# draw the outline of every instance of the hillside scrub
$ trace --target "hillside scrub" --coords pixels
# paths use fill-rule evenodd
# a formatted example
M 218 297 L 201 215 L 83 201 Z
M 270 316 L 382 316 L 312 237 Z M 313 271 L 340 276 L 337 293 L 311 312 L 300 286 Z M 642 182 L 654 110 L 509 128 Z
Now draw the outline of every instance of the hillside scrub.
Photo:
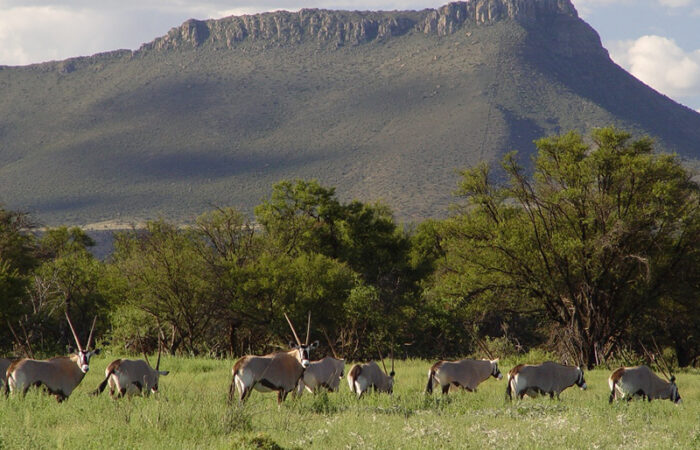
M 327 345 L 324 330 L 338 352 L 348 359 L 367 359 L 392 349 L 398 357 L 450 357 L 480 350 L 500 356 L 515 355 L 536 347 L 553 352 L 557 359 L 593 366 L 612 360 L 634 362 L 654 337 L 679 366 L 698 364 L 700 313 L 698 306 L 700 219 L 697 184 L 674 156 L 654 153 L 650 139 L 632 140 L 627 132 L 609 128 L 594 131 L 588 141 L 575 132 L 538 140 L 533 176 L 527 175 L 511 153 L 502 162 L 508 179 L 497 183 L 485 163 L 463 171 L 458 193 L 461 198 L 448 219 L 426 221 L 414 227 L 399 226 L 387 204 L 339 201 L 334 189 L 309 180 L 281 181 L 255 210 L 255 221 L 232 207 L 219 207 L 200 216 L 192 226 L 183 227 L 161 219 L 117 236 L 113 256 L 101 263 L 88 252 L 93 242 L 78 228 L 57 227 L 33 235 L 25 214 L 2 209 L 0 224 L 0 290 L 3 294 L 2 320 L 13 326 L 0 328 L 0 350 L 4 353 L 51 355 L 64 353 L 70 337 L 63 316 L 69 312 L 80 335 L 86 334 L 93 316 L 98 315 L 97 337 L 116 351 L 155 351 L 161 341 L 171 354 L 230 356 L 284 349 L 291 338 L 283 313 L 287 313 L 297 325 L 305 323 L 307 311 L 312 313 L 312 337 Z

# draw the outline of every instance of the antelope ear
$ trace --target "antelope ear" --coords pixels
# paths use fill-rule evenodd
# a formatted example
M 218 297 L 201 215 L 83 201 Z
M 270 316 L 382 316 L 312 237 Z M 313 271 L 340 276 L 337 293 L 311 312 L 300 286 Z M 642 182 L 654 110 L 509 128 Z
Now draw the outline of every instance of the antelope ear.
M 297 344 L 293 341 L 289 341 L 289 347 L 292 348 L 296 348 Z
M 158 371 L 158 373 L 162 376 L 167 376 L 169 373 L 169 371 Z
M 319 341 L 317 340 L 313 342 L 309 347 L 309 349 L 313 349 L 318 347 L 319 345 Z
M 74 353 L 75 351 L 74 347 L 72 345 L 68 345 L 67 349 L 68 353 Z
M 99 349 L 96 349 L 91 352 L 92 354 L 99 355 L 101 351 L 101 349 L 97 348 Z

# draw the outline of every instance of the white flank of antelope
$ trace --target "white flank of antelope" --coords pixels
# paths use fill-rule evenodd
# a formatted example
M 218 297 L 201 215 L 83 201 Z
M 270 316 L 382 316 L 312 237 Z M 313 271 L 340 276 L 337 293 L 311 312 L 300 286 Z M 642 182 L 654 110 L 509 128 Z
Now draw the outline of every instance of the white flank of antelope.
M 45 386 L 52 395 L 60 402 L 68 398 L 81 381 L 89 370 L 89 361 L 92 356 L 99 353 L 99 349 L 89 351 L 96 319 L 93 322 L 86 348 L 81 346 L 74 328 L 67 314 L 66 315 L 78 349 L 77 353 L 70 356 L 57 357 L 47 360 L 22 359 L 13 362 L 7 370 L 6 393 L 19 391 L 25 394 L 31 386 Z
M 429 371 L 426 392 L 432 394 L 434 382 L 441 386 L 443 394 L 447 394 L 451 385 L 465 389 L 471 392 L 476 390 L 478 385 L 484 381 L 490 376 L 498 379 L 502 379 L 502 375 L 498 368 L 498 359 L 492 360 L 481 360 L 466 359 L 458 361 L 439 361 L 432 366 Z
M 562 391 L 575 384 L 583 390 L 587 388 L 582 367 L 570 366 L 562 365 L 552 361 L 548 361 L 538 365 L 530 365 L 520 364 L 513 368 L 508 374 L 508 384 L 506 390 L 506 394 L 509 400 L 512 399 L 512 394 L 521 399 L 526 395 L 530 397 L 549 394 L 551 399 L 556 395 L 557 399 Z
M 316 392 L 319 389 L 324 388 L 332 392 L 338 391 L 340 381 L 344 376 L 345 361 L 342 359 L 338 359 L 328 356 L 320 360 L 311 362 L 304 372 L 303 376 L 300 380 L 297 390 L 297 395 L 301 395 L 305 389 L 312 393 Z
M 375 392 L 392 393 L 394 381 L 394 370 L 389 375 L 382 371 L 375 361 L 371 361 L 363 364 L 355 364 L 348 373 L 347 379 L 350 390 L 355 393 L 359 399 L 365 392 L 373 388 Z
M 668 382 L 659 377 L 646 365 L 633 367 L 623 367 L 619 368 L 612 373 L 608 381 L 611 392 L 609 399 L 610 404 L 614 399 L 621 398 L 626 398 L 629 400 L 634 396 L 639 396 L 646 398 L 650 401 L 653 399 L 668 399 L 676 403 L 681 403 L 681 398 L 673 375 Z

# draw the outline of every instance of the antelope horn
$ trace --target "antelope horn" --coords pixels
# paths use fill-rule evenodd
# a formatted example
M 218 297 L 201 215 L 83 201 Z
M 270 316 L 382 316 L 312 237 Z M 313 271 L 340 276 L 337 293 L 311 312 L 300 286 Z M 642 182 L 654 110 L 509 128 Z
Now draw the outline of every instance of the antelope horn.
M 139 342 L 139 345 L 141 348 L 142 353 L 149 367 L 153 367 L 150 364 L 149 360 L 144 348 L 143 343 L 140 336 L 140 333 L 137 328 L 137 338 Z
M 654 336 L 652 336 L 652 341 L 659 356 L 659 358 L 663 364 L 663 368 L 662 372 L 669 382 L 671 380 L 672 374 L 670 368 L 670 367 L 667 363 L 659 347 L 658 346 Z M 660 369 L 661 368 L 661 364 L 659 364 Z
M 332 351 L 334 356 L 334 358 L 339 359 L 338 356 L 335 351 L 332 343 L 326 331 L 325 327 L 322 327 L 322 331 L 327 340 L 328 344 Z
M 76 332 L 73 326 L 69 316 L 67 312 L 65 312 L 65 315 L 73 335 L 77 346 L 79 351 L 83 351 L 82 347 L 80 343 Z
M 394 354 L 393 343 L 392 345 L 391 351 L 391 355 L 392 365 L 391 363 L 392 371 L 390 372 L 394 373 Z
M 9 320 L 7 320 L 7 324 L 13 335 L 19 347 L 21 347 L 26 355 L 33 359 L 34 359 L 33 352 L 33 351 L 20 341 L 20 340 Z
M 310 311 L 308 312 L 307 329 L 305 345 L 308 345 L 309 343 L 310 333 L 311 315 Z
M 389 374 L 387 370 L 384 362 L 383 357 L 380 350 L 378 346 L 377 345 L 377 350 L 379 354 L 382 365 L 384 369 L 385 374 L 387 375 Z
M 156 371 L 160 370 L 159 369 L 160 362 L 161 358 L 162 348 L 161 340 L 160 339 L 158 340 L 159 348 L 157 362 L 156 367 Z
M 478 338 L 477 339 L 477 343 L 486 354 L 489 359 L 492 360 L 494 359 L 493 356 L 484 343 L 482 339 Z
M 97 317 L 96 315 L 93 320 L 93 321 L 90 332 L 86 348 L 86 350 L 89 350 L 92 340 Z
M 298 345 L 301 346 L 301 342 L 297 335 L 297 334 L 293 326 L 291 321 L 285 312 L 284 315 L 293 333 L 295 338 Z

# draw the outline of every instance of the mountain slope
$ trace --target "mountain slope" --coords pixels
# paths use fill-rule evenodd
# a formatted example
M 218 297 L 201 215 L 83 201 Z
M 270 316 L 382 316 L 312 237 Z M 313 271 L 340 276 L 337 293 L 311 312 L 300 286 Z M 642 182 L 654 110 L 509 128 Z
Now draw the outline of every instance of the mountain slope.
M 134 52 L 120 51 L 33 66 L 0 68 L 0 200 L 10 206 L 31 210 L 47 223 L 84 223 L 117 218 L 124 220 L 163 216 L 184 221 L 213 205 L 235 205 L 247 211 L 265 196 L 274 182 L 283 178 L 314 178 L 337 187 L 341 197 L 386 201 L 403 220 L 444 214 L 457 181 L 456 169 L 517 149 L 526 154 L 533 151 L 532 139 L 548 134 L 611 124 L 654 136 L 663 148 L 694 160 L 700 155 L 700 114 L 679 105 L 636 80 L 612 62 L 594 30 L 578 18 L 569 0 L 477 0 L 449 4 L 437 10 L 382 13 L 307 10 L 188 22 Z

